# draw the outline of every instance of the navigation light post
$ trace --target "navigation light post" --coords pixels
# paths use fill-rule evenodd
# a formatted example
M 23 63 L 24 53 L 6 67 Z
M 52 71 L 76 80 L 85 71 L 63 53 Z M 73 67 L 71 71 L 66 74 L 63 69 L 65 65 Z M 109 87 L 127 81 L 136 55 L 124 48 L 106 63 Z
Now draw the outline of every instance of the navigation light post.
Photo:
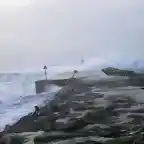
M 44 69 L 45 73 L 45 77 L 47 81 L 47 66 L 45 65 L 43 69 Z

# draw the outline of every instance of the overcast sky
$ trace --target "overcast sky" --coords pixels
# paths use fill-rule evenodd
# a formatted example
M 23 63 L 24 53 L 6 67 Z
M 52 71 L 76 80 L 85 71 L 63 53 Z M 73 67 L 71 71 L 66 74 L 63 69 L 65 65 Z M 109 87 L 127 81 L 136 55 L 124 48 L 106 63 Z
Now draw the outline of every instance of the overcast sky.
M 144 58 L 144 0 L 0 0 L 0 71 L 8 71 L 32 69 L 40 69 L 44 64 L 51 65 L 57 65 L 74 64 L 79 62 L 82 54 L 86 60 L 92 57 L 99 57 L 105 59 L 112 57 L 119 57 L 122 59 L 126 57 Z

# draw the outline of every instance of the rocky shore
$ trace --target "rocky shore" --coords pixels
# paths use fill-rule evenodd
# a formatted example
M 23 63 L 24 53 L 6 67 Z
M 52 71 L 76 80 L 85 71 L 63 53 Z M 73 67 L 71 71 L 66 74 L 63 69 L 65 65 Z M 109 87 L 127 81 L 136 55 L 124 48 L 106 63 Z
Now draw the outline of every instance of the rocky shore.
M 97 90 L 95 86 L 89 86 L 85 84 L 76 84 L 74 85 L 69 85 L 64 88 L 59 92 L 56 95 L 53 101 L 49 102 L 45 102 L 44 106 L 40 108 L 40 112 L 39 115 L 33 115 L 32 113 L 28 115 L 23 117 L 16 123 L 11 126 L 6 126 L 5 130 L 0 134 L 0 144 L 57 144 L 121 144 L 140 144 L 144 143 L 144 124 L 143 120 L 144 116 L 144 103 L 139 103 L 131 97 L 126 95 L 113 95 L 109 94 L 105 95 L 99 90 Z

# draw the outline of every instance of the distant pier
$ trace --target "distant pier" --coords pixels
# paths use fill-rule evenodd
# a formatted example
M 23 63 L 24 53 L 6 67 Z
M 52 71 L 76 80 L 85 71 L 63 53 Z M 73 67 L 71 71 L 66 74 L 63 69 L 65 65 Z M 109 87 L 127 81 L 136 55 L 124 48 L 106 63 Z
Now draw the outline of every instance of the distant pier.
M 51 84 L 53 84 L 59 86 L 65 86 L 67 81 L 67 79 L 61 79 L 57 80 L 41 80 L 35 81 L 35 87 L 37 95 L 39 93 L 45 92 L 46 87 L 47 87 Z M 76 79 L 74 78 L 73 78 L 72 81 Z
M 72 76 L 70 78 L 62 79 L 48 79 L 47 76 L 47 66 L 44 66 L 43 70 L 44 68 L 44 72 L 45 78 L 46 79 L 42 80 L 35 81 L 35 84 L 36 94 L 42 93 L 47 91 L 46 90 L 51 84 L 59 86 L 64 86 L 68 84 L 68 82 L 72 82 L 71 83 L 77 79 L 73 77 L 75 76 L 75 74 L 79 72 L 76 70 L 74 70 Z

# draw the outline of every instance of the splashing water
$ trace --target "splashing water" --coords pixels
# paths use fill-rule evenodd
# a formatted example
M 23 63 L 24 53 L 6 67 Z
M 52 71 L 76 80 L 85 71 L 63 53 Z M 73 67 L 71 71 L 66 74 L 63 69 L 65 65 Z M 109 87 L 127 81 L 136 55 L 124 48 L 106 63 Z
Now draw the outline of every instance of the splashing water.
M 42 73 L 34 73 L 20 74 L 14 73 L 16 74 L 0 74 L 0 128 L 2 128 L 7 124 L 12 123 L 18 120 L 19 118 L 32 111 L 35 105 L 39 105 L 43 103 L 46 99 L 52 99 L 53 95 L 61 88 L 53 85 L 52 85 L 47 89 L 47 93 L 43 94 L 36 95 L 35 92 L 35 85 L 34 81 L 41 79 L 44 79 L 44 74 Z M 52 66 L 48 68 L 48 78 L 62 78 L 66 77 L 68 78 L 72 75 L 72 71 L 75 69 L 79 71 L 81 71 L 81 73 L 76 74 L 77 77 L 81 76 L 94 75 L 104 75 L 101 71 L 100 69 L 104 67 L 111 66 L 109 65 L 124 68 L 131 68 L 135 69 L 136 68 L 135 63 L 135 61 L 130 61 L 126 63 L 117 60 L 117 61 L 111 59 L 107 60 L 102 59 L 98 58 L 92 58 L 79 65 L 65 66 Z M 142 60 L 141 61 L 136 60 L 138 66 L 139 62 L 140 62 L 140 67 L 142 67 L 143 69 L 144 64 Z

